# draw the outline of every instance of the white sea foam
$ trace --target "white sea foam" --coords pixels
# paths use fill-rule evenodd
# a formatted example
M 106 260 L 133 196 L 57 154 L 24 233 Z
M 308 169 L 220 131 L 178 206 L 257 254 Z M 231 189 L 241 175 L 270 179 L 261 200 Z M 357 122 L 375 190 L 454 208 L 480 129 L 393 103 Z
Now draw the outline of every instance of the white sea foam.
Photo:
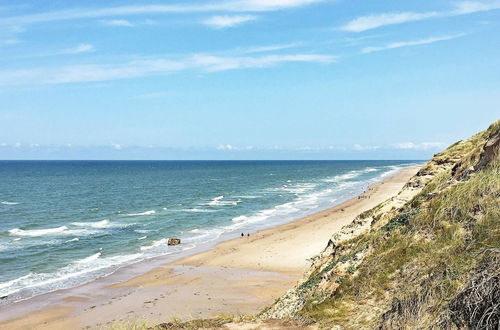
M 315 189 L 318 185 L 315 183 L 309 182 L 311 183 L 307 183 L 287 184 L 283 185 L 279 187 L 275 187 L 269 188 L 264 189 L 264 192 L 269 193 L 284 192 L 298 195 L 301 194 L 308 192 Z
M 208 204 L 209 205 L 217 205 L 218 202 L 224 198 L 224 196 L 222 195 L 217 197 L 216 197 L 211 200 Z
M 75 222 L 71 223 L 72 225 L 80 227 L 102 228 L 104 228 L 110 227 L 110 221 L 107 219 L 104 220 L 95 222 Z
M 153 241 L 153 243 L 151 245 L 143 246 L 140 247 L 140 250 L 143 251 L 149 250 L 160 246 L 168 244 L 166 239 L 161 239 L 157 241 Z
M 77 261 L 75 263 L 81 264 L 84 263 L 88 263 L 94 261 L 100 257 L 101 255 L 101 251 L 90 256 Z
M 0 283 L 0 296 L 15 296 L 18 292 L 23 291 L 30 296 L 72 286 L 83 283 L 96 277 L 96 274 L 102 275 L 108 275 L 111 269 L 116 269 L 118 266 L 142 260 L 144 255 L 139 253 L 128 255 L 121 255 L 104 258 L 100 258 L 100 252 L 80 260 L 67 265 L 52 273 L 32 273 L 4 283 Z
M 65 241 L 65 243 L 75 242 L 79 241 L 79 238 L 75 238 Z
M 247 216 L 241 215 L 243 216 L 238 216 L 232 219 L 232 221 L 236 222 L 243 221 L 247 220 L 248 218 Z
M 183 239 L 183 243 L 193 243 L 204 242 L 204 243 L 218 239 L 223 233 L 227 231 L 228 230 L 224 227 L 216 227 L 218 228 L 198 229 L 194 229 L 189 232 L 194 233 L 197 235 L 189 236 Z
M 7 288 L 19 282 L 32 276 L 32 274 L 31 272 L 28 274 L 15 279 L 5 282 L 0 283 L 0 290 L 6 288 Z
M 148 210 L 150 211 L 146 211 L 141 213 L 136 213 L 126 214 L 125 216 L 133 217 L 138 216 L 143 216 L 155 214 L 157 212 L 154 210 Z
M 224 196 L 220 195 L 222 196 L 218 196 L 212 199 L 208 202 L 201 205 L 214 206 L 234 206 L 238 204 L 238 203 L 242 201 L 239 199 L 235 201 L 234 200 L 230 201 L 224 200 L 223 202 Z
M 2 201 L 1 204 L 8 205 L 17 205 L 21 203 L 16 202 Z
M 185 212 L 203 213 L 207 213 L 216 212 L 216 210 L 209 209 L 193 208 L 189 208 L 187 209 L 181 209 L 178 211 Z
M 337 183 L 356 178 L 363 174 L 379 171 L 379 169 L 375 168 L 365 168 L 367 169 L 359 170 L 354 170 L 347 173 L 338 175 L 324 179 L 325 182 L 328 182 Z
M 147 236 L 144 236 L 137 238 L 137 240 L 143 240 L 147 238 Z
M 24 230 L 17 228 L 12 229 L 8 231 L 11 235 L 18 236 L 22 236 L 35 237 L 47 235 L 56 235 L 61 233 L 67 230 L 69 228 L 65 226 L 59 226 L 61 227 L 44 229 L 30 230 Z
M 61 227 L 44 229 L 24 230 L 19 228 L 15 228 L 8 231 L 11 236 L 31 237 L 50 236 L 66 236 L 70 235 L 79 236 L 84 236 L 94 234 L 98 232 L 95 230 L 82 229 L 76 230 L 71 230 L 66 226 L 59 226 Z

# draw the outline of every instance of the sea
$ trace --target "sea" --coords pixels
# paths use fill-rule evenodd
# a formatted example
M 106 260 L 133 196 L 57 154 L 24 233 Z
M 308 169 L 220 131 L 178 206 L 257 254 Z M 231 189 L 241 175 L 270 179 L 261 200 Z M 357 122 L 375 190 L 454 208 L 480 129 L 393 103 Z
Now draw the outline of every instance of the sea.
M 215 245 L 219 241 L 291 221 L 338 204 L 361 193 L 369 185 L 379 181 L 405 167 L 420 164 L 414 161 L 0 161 L 0 304 L 7 304 L 59 289 L 73 287 L 113 273 L 120 268 L 152 258 L 166 256 L 171 258 L 201 246 Z M 182 239 L 180 245 L 168 247 L 167 240 L 174 237 Z

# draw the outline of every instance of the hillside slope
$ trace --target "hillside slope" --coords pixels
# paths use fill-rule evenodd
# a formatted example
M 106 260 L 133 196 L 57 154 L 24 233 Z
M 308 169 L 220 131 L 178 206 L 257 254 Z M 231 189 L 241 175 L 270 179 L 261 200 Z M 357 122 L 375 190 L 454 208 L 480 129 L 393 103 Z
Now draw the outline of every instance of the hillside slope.
M 411 179 L 399 195 L 358 216 L 354 222 L 332 237 L 323 253 L 314 260 L 312 267 L 301 282 L 260 315 L 261 319 L 292 319 L 326 328 L 357 329 L 473 328 L 478 329 L 498 329 L 500 313 L 500 120 L 486 130 L 467 140 L 458 142 L 438 154 Z

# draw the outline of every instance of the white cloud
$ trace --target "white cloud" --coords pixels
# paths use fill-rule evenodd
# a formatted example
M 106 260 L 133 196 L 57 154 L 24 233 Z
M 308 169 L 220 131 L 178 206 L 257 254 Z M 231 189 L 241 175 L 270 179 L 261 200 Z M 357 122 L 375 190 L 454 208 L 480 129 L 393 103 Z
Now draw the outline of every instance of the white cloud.
M 103 20 L 102 23 L 109 26 L 128 27 L 132 27 L 135 25 L 130 22 L 130 21 L 123 19 L 116 19 L 112 20 Z
M 123 149 L 123 145 L 115 143 L 113 143 L 111 144 L 114 149 L 117 150 L 121 150 Z
M 193 69 L 205 72 L 213 72 L 229 70 L 268 67 L 284 63 L 331 63 L 335 61 L 335 57 L 330 55 L 296 54 L 282 54 L 251 57 L 229 57 L 205 55 L 195 55 L 175 60 L 162 58 L 132 61 L 118 64 L 82 65 L 14 70 L 6 70 L 0 71 L 0 85 L 41 84 L 54 84 L 99 81 L 133 78 L 165 74 Z
M 252 21 L 257 19 L 257 17 L 253 15 L 223 15 L 219 16 L 213 16 L 201 22 L 204 24 L 213 27 L 213 28 L 222 29 L 236 26 L 246 22 Z
M 369 53 L 399 48 L 406 47 L 422 45 L 434 43 L 436 42 L 449 40 L 461 37 L 466 34 L 455 34 L 457 35 L 442 36 L 438 37 L 434 37 L 423 39 L 411 41 L 393 42 L 383 46 L 375 47 L 367 47 L 363 48 L 361 52 L 366 54 Z
M 400 12 L 398 13 L 388 13 L 373 15 L 359 17 L 351 21 L 341 28 L 343 30 L 353 32 L 360 32 L 376 28 L 387 25 L 397 24 L 421 20 L 435 17 L 439 14 L 435 12 L 422 13 Z
M 456 15 L 473 13 L 498 9 L 500 9 L 500 1 L 462 1 L 455 4 L 456 8 L 454 12 Z
M 122 16 L 128 16 L 146 14 L 160 14 L 208 12 L 252 12 L 273 11 L 299 7 L 318 3 L 332 1 L 330 0 L 232 0 L 228 1 L 221 1 L 202 4 L 187 5 L 182 3 L 169 5 L 144 5 L 128 6 L 106 7 L 98 9 L 73 9 L 40 13 L 20 16 L 5 17 L 0 19 L 0 25 L 29 24 L 66 20 L 72 20 L 90 18 L 100 18 Z
M 234 146 L 230 144 L 221 144 L 223 145 L 219 145 L 216 149 L 222 151 L 249 151 L 254 149 L 254 147 L 252 146 L 240 147 Z
M 400 143 L 396 143 L 392 145 L 395 149 L 412 150 L 423 150 L 440 149 L 445 147 L 447 143 L 439 142 L 426 142 L 420 143 L 406 142 L 402 142 Z
M 302 45 L 302 43 L 298 42 L 292 42 L 294 43 L 284 44 L 280 44 L 264 46 L 260 46 L 248 47 L 241 50 L 244 53 L 250 54 L 253 53 L 260 53 L 267 52 L 276 51 L 293 48 L 298 47 Z
M 217 150 L 226 150 L 230 151 L 237 150 L 237 148 L 229 144 L 225 144 L 227 145 L 219 145 L 217 148 Z
M 376 150 L 380 148 L 379 146 L 363 145 L 355 144 L 353 147 L 354 150 L 359 151 Z
M 288 55 L 271 55 L 256 57 L 225 57 L 206 55 L 195 55 L 192 59 L 195 66 L 199 67 L 208 72 L 212 72 L 229 70 L 251 68 L 260 68 L 273 66 L 281 63 L 294 62 L 332 63 L 336 60 L 333 56 L 325 55 L 297 54 L 292 54 Z
M 64 50 L 59 53 L 61 54 L 75 54 L 91 52 L 95 51 L 95 47 L 93 45 L 89 44 L 80 44 L 76 46 L 75 47 Z
M 462 1 L 454 4 L 454 8 L 448 11 L 434 12 L 393 12 L 361 16 L 352 20 L 340 28 L 342 30 L 352 32 L 360 32 L 385 26 L 405 23 L 425 20 L 429 19 L 455 16 L 500 9 L 500 1 L 491 1 L 487 2 L 481 1 Z

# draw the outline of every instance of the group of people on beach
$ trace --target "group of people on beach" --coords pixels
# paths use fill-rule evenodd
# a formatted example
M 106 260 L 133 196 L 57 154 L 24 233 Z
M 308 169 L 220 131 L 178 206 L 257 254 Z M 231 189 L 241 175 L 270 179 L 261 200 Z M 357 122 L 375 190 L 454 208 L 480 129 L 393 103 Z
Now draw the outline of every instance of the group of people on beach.
M 244 237 L 245 236 L 244 233 L 241 233 L 241 237 Z M 248 232 L 246 236 L 249 237 L 250 235 Z

